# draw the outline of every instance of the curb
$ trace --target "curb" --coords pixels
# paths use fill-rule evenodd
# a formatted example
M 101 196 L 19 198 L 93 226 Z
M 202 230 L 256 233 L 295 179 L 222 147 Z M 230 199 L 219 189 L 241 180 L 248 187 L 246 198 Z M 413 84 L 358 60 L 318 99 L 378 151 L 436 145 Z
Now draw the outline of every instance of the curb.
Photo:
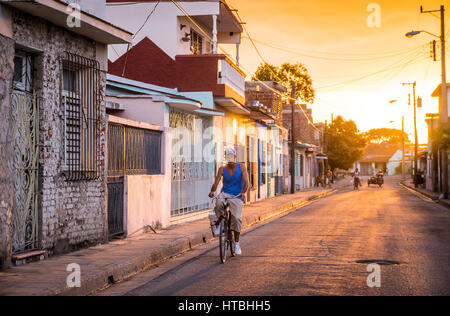
M 192 236 L 182 238 L 167 247 L 161 248 L 142 255 L 131 260 L 128 263 L 112 267 L 100 273 L 94 273 L 85 277 L 80 288 L 67 288 L 55 290 L 47 290 L 46 296 L 77 296 L 90 295 L 98 291 L 106 288 L 115 283 L 123 281 L 132 277 L 153 267 L 161 264 L 170 259 L 183 254 L 198 246 L 208 243 L 216 239 L 212 235 L 210 228 L 208 226 L 204 231 L 197 233 Z M 329 190 L 321 194 L 317 194 L 295 202 L 286 203 L 276 208 L 258 215 L 250 215 L 242 219 L 243 225 L 243 229 L 245 229 L 275 217 L 293 212 L 306 205 L 335 193 L 349 186 L 345 185 L 336 189 Z
M 449 202 L 442 200 L 437 197 L 417 189 L 414 187 L 402 181 L 400 181 L 399 184 L 406 189 L 423 197 L 430 200 L 435 203 L 447 208 L 450 209 L 450 200 Z

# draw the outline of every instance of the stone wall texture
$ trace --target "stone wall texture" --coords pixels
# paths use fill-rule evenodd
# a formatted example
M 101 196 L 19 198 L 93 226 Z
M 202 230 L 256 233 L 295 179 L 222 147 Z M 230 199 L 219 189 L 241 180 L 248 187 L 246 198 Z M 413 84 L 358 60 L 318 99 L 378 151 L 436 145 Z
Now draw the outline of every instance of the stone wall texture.
M 8 259 L 11 255 L 11 237 L 12 227 L 11 220 L 12 200 L 13 188 L 11 164 L 12 154 L 12 139 L 9 116 L 10 114 L 10 93 L 11 88 L 10 84 L 13 74 L 13 63 L 14 45 L 13 41 L 0 35 L 0 269 L 4 268 L 8 266 Z
M 96 60 L 96 45 L 102 45 L 38 18 L 33 17 L 16 10 L 13 13 L 13 41 L 0 39 L 0 124 L 0 135 L 8 122 L 8 91 L 12 86 L 11 64 L 5 68 L 3 59 L 14 56 L 14 46 L 35 52 L 34 90 L 42 96 L 40 111 L 40 153 L 39 157 L 40 179 L 39 199 L 40 203 L 40 248 L 47 250 L 50 255 L 67 252 L 106 241 L 107 236 L 105 158 L 106 127 L 105 98 L 106 73 L 101 71 L 101 133 L 100 139 L 101 163 L 101 177 L 97 180 L 72 182 L 66 181 L 62 171 L 64 149 L 63 134 L 64 130 L 60 94 L 61 69 L 60 58 L 67 52 Z M 3 226 L 8 226 L 8 208 L 0 204 L 0 251 L 9 247 L 11 232 L 3 230 Z M 12 197 L 2 197 L 0 203 L 8 204 Z M 4 160 L 2 156 L 0 164 L 0 172 L 4 170 L 1 164 Z M 6 91 L 3 97 L 1 91 Z M 7 44 L 7 49 L 2 48 Z M 0 136 L 3 143 L 4 137 Z M 0 181 L 3 175 L 0 173 Z

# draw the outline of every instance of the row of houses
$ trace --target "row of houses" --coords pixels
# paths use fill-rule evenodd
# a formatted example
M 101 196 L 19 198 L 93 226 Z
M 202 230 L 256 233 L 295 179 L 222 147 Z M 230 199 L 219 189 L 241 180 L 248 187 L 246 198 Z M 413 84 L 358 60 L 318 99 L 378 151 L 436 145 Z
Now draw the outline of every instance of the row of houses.
M 169 1 L 77 0 L 75 8 L 68 6 L 69 1 L 52 0 L 9 1 L 0 0 L 0 267 L 6 267 L 14 260 L 63 253 L 105 242 L 114 236 L 131 236 L 153 229 L 182 223 L 204 216 L 212 206 L 208 195 L 216 172 L 223 163 L 223 152 L 228 146 L 236 149 L 239 161 L 248 171 L 251 186 L 247 198 L 249 203 L 290 192 L 290 127 L 293 113 L 296 121 L 295 162 L 296 190 L 315 186 L 316 177 L 324 174 L 327 167 L 323 143 L 324 124 L 314 124 L 311 110 L 305 105 L 296 104 L 294 113 L 283 101 L 284 86 L 276 82 L 246 82 L 246 75 L 239 66 L 239 47 L 243 29 L 234 12 L 223 1 L 180 1 L 183 11 Z M 235 59 L 217 51 L 219 43 L 236 45 Z M 72 26 L 74 12 L 77 23 Z
M 441 144 L 439 144 L 442 135 L 439 135 L 439 131 L 440 121 L 438 113 L 429 113 L 427 115 L 426 122 L 428 126 L 428 147 L 421 153 L 418 167 L 424 171 L 426 182 L 426 189 L 435 192 L 443 192 L 443 184 L 445 180 L 450 184 L 449 179 L 443 179 L 441 170 L 445 167 L 443 167 L 442 151 L 440 150 Z M 450 109 L 450 84 L 447 82 L 447 94 L 448 92 L 447 100 L 448 104 L 444 106 L 442 99 L 442 83 L 432 92 L 432 97 L 439 98 L 439 108 L 446 106 L 449 111 Z M 443 141 L 448 143 L 447 137 L 444 137 Z M 447 164 L 447 169 L 450 169 Z M 447 156 L 448 154 L 448 148 L 447 150 Z
M 404 158 L 405 175 L 410 175 L 414 180 L 415 147 L 411 144 L 406 144 L 404 148 L 401 144 L 368 144 L 365 150 L 365 154 L 361 160 L 354 164 L 354 168 L 359 168 L 363 176 L 371 176 L 380 170 L 386 170 L 389 175 L 402 174 L 402 162 Z M 439 149 L 439 139 L 443 135 L 439 135 L 440 121 L 438 113 L 428 113 L 426 120 L 428 127 L 428 143 L 424 145 L 418 145 L 417 169 L 420 174 L 424 176 L 425 188 L 430 191 L 439 192 L 443 191 L 443 180 L 441 175 L 442 165 L 442 153 Z M 431 96 L 439 99 L 439 105 L 442 107 L 441 84 L 433 92 Z M 448 96 L 447 100 L 450 100 L 450 83 L 447 85 Z M 450 101 L 447 106 L 450 112 Z M 403 156 L 403 147 L 405 151 Z

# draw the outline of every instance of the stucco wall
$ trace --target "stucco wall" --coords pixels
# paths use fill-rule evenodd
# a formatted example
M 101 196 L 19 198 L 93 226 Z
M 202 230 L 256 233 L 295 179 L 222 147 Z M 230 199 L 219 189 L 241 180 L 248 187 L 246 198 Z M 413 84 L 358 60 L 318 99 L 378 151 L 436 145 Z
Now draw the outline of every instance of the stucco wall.
M 180 22 L 179 17 L 184 15 L 173 3 L 162 1 L 158 6 L 152 16 L 150 22 L 146 24 L 134 39 L 133 44 L 139 43 L 143 38 L 148 37 L 168 55 L 174 60 L 177 54 L 185 53 L 186 46 L 182 45 L 179 41 L 184 32 L 190 33 L 189 26 L 180 31 Z M 141 3 L 137 5 L 108 5 L 106 9 L 106 18 L 114 24 L 134 33 L 142 26 L 142 21 L 145 21 L 148 14 L 155 8 L 156 2 L 151 2 L 147 3 Z M 219 14 L 220 10 L 219 1 L 213 1 L 209 2 L 201 1 L 199 2 L 182 2 L 182 7 L 190 16 Z M 127 48 L 126 45 L 113 45 L 120 56 L 126 53 Z M 110 48 L 110 55 L 112 60 L 118 57 L 114 50 Z M 133 16 L 133 19 L 124 19 L 123 16 Z
M 126 177 L 127 190 L 126 217 L 126 228 L 128 236 L 137 234 L 143 232 L 146 225 L 151 225 L 153 228 L 158 227 L 165 227 L 169 226 L 170 220 L 170 197 L 171 195 L 170 176 L 162 175 L 135 175 Z
M 121 104 L 125 106 L 125 110 L 118 110 L 114 111 L 108 110 L 114 116 L 126 119 L 144 122 L 161 126 L 165 126 L 165 117 L 167 116 L 165 103 L 162 101 L 155 101 L 148 97 L 144 98 L 136 97 L 120 97 L 108 96 L 107 99 L 108 101 L 115 102 Z
M 105 146 L 106 116 L 104 108 L 105 74 L 101 72 L 101 87 L 100 92 L 102 105 L 100 133 L 101 175 L 99 180 L 91 181 L 67 182 L 61 172 L 63 152 L 63 123 L 61 115 L 60 86 L 60 57 L 66 51 L 92 59 L 97 59 L 96 52 L 104 50 L 104 46 L 86 38 L 74 34 L 62 28 L 53 25 L 43 20 L 24 14 L 19 11 L 13 11 L 13 39 L 16 44 L 32 50 L 36 52 L 35 62 L 37 70 L 35 76 L 35 88 L 44 98 L 40 108 L 40 143 L 42 144 L 39 158 L 40 170 L 40 243 L 42 248 L 47 250 L 49 254 L 65 252 L 105 241 L 107 236 L 105 191 L 106 187 L 104 168 L 105 162 L 104 158 Z
M 170 223 L 171 180 L 171 151 L 172 143 L 171 130 L 158 124 L 147 122 L 152 120 L 151 115 L 152 111 L 147 111 L 142 113 L 140 121 L 117 116 L 109 115 L 108 119 L 110 123 L 114 123 L 143 129 L 158 130 L 162 132 L 161 149 L 161 174 L 157 175 L 127 175 L 124 182 L 125 188 L 125 196 L 124 200 L 125 206 L 125 228 L 127 236 L 138 234 L 145 231 L 145 226 L 159 227 L 166 228 Z M 127 110 L 122 113 L 124 117 L 128 113 L 132 114 L 131 107 L 126 107 Z M 156 105 L 162 105 L 163 110 L 166 104 L 160 102 Z M 148 106 L 149 100 L 145 99 Z
M 13 187 L 11 173 L 12 146 L 11 139 L 12 139 L 9 116 L 10 114 L 10 84 L 13 74 L 13 62 L 14 44 L 12 40 L 0 35 L 0 269 L 4 268 L 9 261 L 8 259 L 11 255 L 11 230 L 12 232 L 11 215 Z

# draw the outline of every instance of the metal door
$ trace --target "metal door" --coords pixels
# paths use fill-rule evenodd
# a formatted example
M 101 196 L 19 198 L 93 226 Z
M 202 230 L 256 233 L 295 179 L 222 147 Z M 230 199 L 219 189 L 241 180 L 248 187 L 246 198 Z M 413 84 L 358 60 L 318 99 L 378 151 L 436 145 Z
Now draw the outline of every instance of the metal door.
M 108 231 L 110 237 L 116 236 L 124 233 L 124 177 L 108 177 Z
M 14 180 L 14 196 L 12 216 L 13 226 L 13 253 L 18 253 L 35 250 L 39 247 L 38 234 L 39 236 L 38 181 L 39 176 L 38 169 L 39 147 L 39 108 L 40 98 L 35 94 L 23 91 L 14 90 L 11 97 L 11 117 L 13 124 L 14 146 L 13 166 Z

